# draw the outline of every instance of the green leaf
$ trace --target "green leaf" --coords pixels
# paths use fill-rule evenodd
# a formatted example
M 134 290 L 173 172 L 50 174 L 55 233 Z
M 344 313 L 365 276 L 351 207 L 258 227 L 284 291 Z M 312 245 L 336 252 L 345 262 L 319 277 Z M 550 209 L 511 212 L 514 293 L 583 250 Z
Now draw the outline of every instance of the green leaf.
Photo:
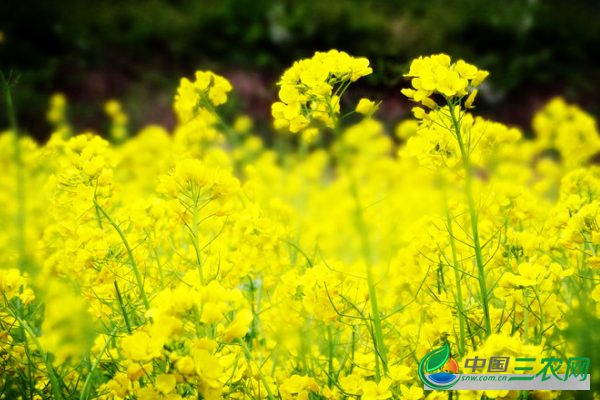
M 431 372 L 440 368 L 445 364 L 448 359 L 450 355 L 450 348 L 448 342 L 444 346 L 436 350 L 430 354 L 425 366 L 426 372 Z

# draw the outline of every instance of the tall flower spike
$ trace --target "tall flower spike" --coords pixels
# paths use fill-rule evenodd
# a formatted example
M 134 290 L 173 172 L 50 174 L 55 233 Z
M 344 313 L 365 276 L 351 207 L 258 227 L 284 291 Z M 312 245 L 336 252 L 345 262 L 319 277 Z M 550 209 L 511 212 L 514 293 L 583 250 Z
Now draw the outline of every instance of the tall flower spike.
M 209 71 L 197 71 L 195 75 L 196 79 L 193 83 L 186 78 L 182 78 L 175 97 L 174 107 L 177 114 L 182 123 L 186 123 L 195 118 L 198 114 L 199 109 L 206 109 L 210 110 L 214 107 L 224 104 L 227 100 L 227 93 L 231 91 L 232 87 L 228 80 Z
M 274 118 L 274 128 L 279 129 L 287 129 L 294 134 L 308 127 L 312 120 L 322 121 L 326 126 L 331 126 L 339 113 L 339 98 L 350 83 L 372 73 L 368 59 L 352 57 L 346 53 L 333 50 L 326 53 L 318 52 L 310 59 L 305 59 L 295 63 L 291 68 L 285 71 L 280 80 L 279 101 L 272 104 L 272 114 Z
M 402 94 L 414 101 L 419 102 L 430 108 L 435 108 L 435 104 L 430 97 L 433 94 L 440 94 L 448 99 L 461 98 L 467 95 L 485 79 L 489 73 L 461 60 L 455 63 L 451 63 L 450 57 L 444 54 L 439 54 L 426 57 L 420 57 L 412 61 L 409 73 L 404 76 L 411 77 L 412 89 L 407 88 L 401 90 Z M 473 93 L 467 100 L 468 104 L 467 107 L 471 106 L 475 96 Z

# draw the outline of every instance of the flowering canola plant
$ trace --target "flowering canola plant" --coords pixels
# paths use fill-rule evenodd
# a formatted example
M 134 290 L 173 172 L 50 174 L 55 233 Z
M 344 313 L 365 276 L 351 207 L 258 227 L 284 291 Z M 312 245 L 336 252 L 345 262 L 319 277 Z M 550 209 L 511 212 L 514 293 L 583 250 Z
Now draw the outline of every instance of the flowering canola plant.
M 472 115 L 475 97 L 488 72 L 443 54 L 415 59 L 407 73 L 412 86 L 401 92 L 415 103 L 414 118 L 398 123 L 395 140 L 375 118 L 379 103 L 365 98 L 352 106 L 341 100 L 351 83 L 373 72 L 367 60 L 334 50 L 295 63 L 279 80 L 279 100 L 271 107 L 277 134 L 275 151 L 252 132 L 252 121 L 243 115 L 230 125 L 218 113 L 233 88 L 226 79 L 211 72 L 197 72 L 194 81 L 182 79 L 173 104 L 180 122 L 173 132 L 151 125 L 129 138 L 126 114 L 114 99 L 104 107 L 111 120 L 110 142 L 91 132 L 76 133 L 69 123 L 66 98 L 54 95 L 48 117 L 55 131 L 44 146 L 18 134 L 16 120 L 0 137 L 0 217 L 4 225 L 0 233 L 0 397 L 8 399 L 283 399 L 446 400 L 449 392 L 424 392 L 416 370 L 420 360 L 433 348 L 449 343 L 458 362 L 470 357 L 551 355 L 565 359 L 581 351 L 568 334 L 578 315 L 600 318 L 600 169 L 588 161 L 600 148 L 595 119 L 559 98 L 552 101 L 533 118 L 534 139 L 526 139 L 519 130 Z M 460 392 L 461 399 L 534 397 L 553 400 L 561 392 L 483 391 Z M 12 98 L 5 82 L 9 112 Z

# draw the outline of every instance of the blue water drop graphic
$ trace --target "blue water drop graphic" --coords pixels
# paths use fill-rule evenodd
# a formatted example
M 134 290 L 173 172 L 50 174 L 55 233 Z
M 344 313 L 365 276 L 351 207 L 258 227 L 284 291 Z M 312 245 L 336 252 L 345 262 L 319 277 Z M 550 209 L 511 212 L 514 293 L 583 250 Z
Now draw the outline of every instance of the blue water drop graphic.
M 456 375 L 444 372 L 440 372 L 430 375 L 428 378 L 434 382 L 437 383 L 442 384 L 446 384 L 451 382 L 458 377 Z

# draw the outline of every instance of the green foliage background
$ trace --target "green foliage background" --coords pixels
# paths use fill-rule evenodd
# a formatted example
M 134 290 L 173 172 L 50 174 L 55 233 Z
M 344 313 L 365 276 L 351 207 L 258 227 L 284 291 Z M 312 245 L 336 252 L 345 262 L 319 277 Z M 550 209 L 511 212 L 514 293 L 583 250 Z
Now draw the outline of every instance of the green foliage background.
M 249 87 L 240 91 L 238 104 L 266 127 L 269 119 L 269 105 L 275 95 L 274 84 L 281 72 L 295 60 L 311 56 L 315 51 L 336 48 L 370 59 L 375 72 L 366 81 L 369 92 L 375 91 L 384 102 L 381 115 L 390 122 L 406 114 L 411 107 L 399 95 L 398 89 L 407 83 L 401 78 L 412 58 L 441 51 L 491 71 L 488 90 L 482 93 L 478 113 L 527 128 L 532 113 L 551 96 L 560 94 L 600 116 L 600 66 L 593 59 L 600 45 L 600 5 L 599 1 L 435 0 L 423 1 L 293 0 L 206 0 L 68 1 L 46 0 L 33 3 L 10 1 L 0 2 L 0 30 L 5 34 L 0 46 L 0 66 L 19 78 L 15 93 L 19 120 L 27 132 L 41 139 L 47 137 L 49 128 L 40 116 L 45 113 L 50 95 L 59 90 L 71 100 L 71 117 L 76 126 L 100 129 L 106 122 L 102 114 L 102 103 L 110 98 L 123 100 L 125 110 L 130 114 L 134 131 L 147 122 L 174 123 L 169 106 L 180 76 L 191 76 L 196 69 L 212 69 L 227 76 L 238 74 L 247 79 Z M 354 94 L 360 96 L 360 86 Z

